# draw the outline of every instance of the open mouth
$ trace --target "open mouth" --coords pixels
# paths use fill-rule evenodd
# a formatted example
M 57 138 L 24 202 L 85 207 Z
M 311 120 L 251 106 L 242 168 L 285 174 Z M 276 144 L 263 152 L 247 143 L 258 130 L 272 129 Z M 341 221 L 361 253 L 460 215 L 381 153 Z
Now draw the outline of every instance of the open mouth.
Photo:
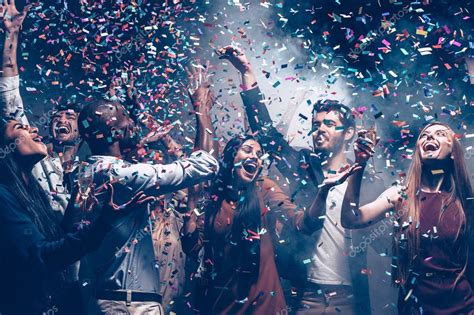
M 38 136 L 32 139 L 34 142 L 42 143 L 42 137 L 40 136 Z
M 327 140 L 327 137 L 325 135 L 321 134 L 319 134 L 316 138 L 316 142 L 322 142 Z
M 253 175 L 257 172 L 258 168 L 258 163 L 254 160 L 246 160 L 242 165 L 243 168 L 248 174 Z
M 432 142 L 428 142 L 423 145 L 423 150 L 427 152 L 431 151 L 435 151 L 439 149 L 439 145 L 436 143 Z
M 58 124 L 55 129 L 56 133 L 59 134 L 70 134 L 71 131 L 69 126 L 64 124 Z

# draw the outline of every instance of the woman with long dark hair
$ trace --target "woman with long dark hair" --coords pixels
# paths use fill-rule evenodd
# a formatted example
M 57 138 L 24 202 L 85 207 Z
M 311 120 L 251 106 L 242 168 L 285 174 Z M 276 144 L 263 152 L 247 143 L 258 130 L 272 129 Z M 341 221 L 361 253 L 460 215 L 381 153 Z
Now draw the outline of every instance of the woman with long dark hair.
M 400 287 L 398 305 L 400 314 L 474 314 L 474 282 L 473 267 L 474 261 L 472 188 L 459 139 L 448 125 L 438 122 L 432 122 L 423 128 L 417 140 L 411 164 L 404 187 L 396 185 L 389 188 L 376 200 L 359 208 L 360 189 L 363 170 L 350 177 L 342 208 L 342 225 L 347 228 L 361 228 L 383 219 L 388 211 L 394 213 L 393 251 L 394 259 L 392 276 L 394 283 Z M 355 144 L 356 162 L 362 166 L 373 151 L 374 141 L 362 135 Z
M 112 203 L 112 192 L 109 193 L 109 202 L 103 208 L 98 220 L 73 234 L 64 233 L 44 191 L 31 173 L 32 167 L 47 155 L 47 149 L 36 129 L 26 126 L 15 120 L 0 121 L 0 148 L 2 153 L 0 160 L 0 249 L 0 272 L 2 283 L 0 290 L 0 314 L 43 314 L 52 312 L 56 314 L 79 314 L 81 309 L 79 291 L 71 282 L 71 264 L 98 246 L 110 228 L 110 224 L 115 219 L 117 206 Z M 119 209 L 123 210 L 147 201 L 141 194 Z
M 306 211 L 296 211 L 296 207 L 275 183 L 268 178 L 260 175 L 262 167 L 262 147 L 252 136 L 238 136 L 229 141 L 224 150 L 217 179 L 212 184 L 208 196 L 204 198 L 203 206 L 198 209 L 192 209 L 184 224 L 182 241 L 183 249 L 189 255 L 196 255 L 203 246 L 204 255 L 198 295 L 195 299 L 199 310 L 204 314 L 274 314 L 287 311 L 285 301 L 276 267 L 273 245 L 279 230 L 277 221 L 283 224 L 283 228 L 291 228 L 309 233 L 321 228 L 323 220 L 319 215 L 325 206 L 325 197 L 328 189 L 338 181 L 326 181 L 326 186 L 320 190 L 311 208 Z M 348 176 L 349 170 L 337 176 Z

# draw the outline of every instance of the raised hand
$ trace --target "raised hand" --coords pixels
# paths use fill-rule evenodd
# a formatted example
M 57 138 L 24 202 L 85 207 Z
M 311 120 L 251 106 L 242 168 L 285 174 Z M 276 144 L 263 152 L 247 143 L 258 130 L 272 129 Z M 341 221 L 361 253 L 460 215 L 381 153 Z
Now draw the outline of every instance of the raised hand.
M 139 99 L 140 97 L 140 93 L 138 89 L 135 86 L 136 77 L 131 73 L 129 81 L 127 85 L 127 93 L 126 91 L 127 98 L 127 102 L 130 104 L 134 104 L 134 106 L 138 108 L 140 107 L 140 103 Z
M 209 61 L 206 62 L 206 65 L 202 65 L 198 60 L 186 68 L 189 80 L 188 89 L 189 94 L 194 106 L 196 106 L 198 111 L 203 110 L 211 110 L 213 103 L 213 94 L 211 88 L 211 75 L 209 72 L 211 66 Z
M 374 155 L 375 151 L 375 147 L 380 139 L 377 138 L 375 130 L 372 129 L 368 130 L 358 130 L 358 137 L 354 144 L 355 162 L 360 165 L 366 164 L 368 160 Z
M 122 84 L 122 82 L 121 78 L 117 77 L 114 76 L 111 80 L 109 84 L 109 86 L 106 97 L 107 96 L 110 99 L 114 100 L 119 99 L 118 91 L 120 88 Z
M 22 12 L 19 12 L 16 7 L 14 0 L 3 0 L 0 9 L 0 17 L 3 22 L 3 26 L 6 31 L 10 33 L 19 33 L 23 22 L 28 12 L 33 5 L 34 4 L 30 4 L 25 6 Z
M 210 85 L 212 75 L 209 71 L 211 66 L 210 61 L 206 61 L 206 64 L 203 64 L 197 59 L 190 62 L 191 64 L 186 67 L 186 71 L 188 75 L 189 82 L 188 87 L 190 93 L 193 94 L 199 87 L 204 86 Z
M 124 101 L 127 105 L 131 106 L 137 109 L 142 109 L 139 101 L 140 94 L 138 90 L 135 86 L 136 77 L 132 74 L 126 79 L 119 77 L 114 76 L 110 81 L 108 90 L 106 96 L 112 100 Z
M 252 89 L 257 86 L 257 82 L 256 77 L 253 71 L 250 63 L 247 57 L 244 53 L 242 49 L 230 45 L 222 47 L 216 50 L 216 53 L 219 57 L 219 59 L 225 59 L 229 60 L 234 67 L 240 72 L 242 79 L 242 84 L 241 86 L 244 91 Z
M 113 77 L 109 85 L 108 97 L 112 100 L 117 100 L 125 103 L 127 108 L 129 111 L 133 120 L 141 124 L 147 128 L 148 132 L 139 142 L 136 149 L 142 148 L 146 145 L 162 141 L 170 152 L 179 158 L 183 155 L 181 148 L 178 144 L 176 144 L 169 134 L 175 125 L 161 123 L 146 110 L 145 106 L 142 102 L 141 94 L 139 90 L 136 86 L 137 79 L 132 72 L 126 79 L 121 77 Z M 131 150 L 127 156 L 130 158 L 136 157 L 137 150 Z
M 362 167 L 362 166 L 356 163 L 351 166 L 347 165 L 347 166 L 339 170 L 338 170 L 336 174 L 328 174 L 326 178 L 324 179 L 322 188 L 326 189 L 330 189 L 332 187 L 343 183 L 350 176 L 357 171 L 363 168 Z
M 143 146 L 149 143 L 152 143 L 157 142 L 161 140 L 168 135 L 171 130 L 173 129 L 174 125 L 169 124 L 164 126 L 158 125 L 160 126 L 154 126 L 148 134 L 144 137 L 142 139 L 140 142 L 140 146 Z
M 223 47 L 216 50 L 216 54 L 218 55 L 220 59 L 225 59 L 229 60 L 236 69 L 243 74 L 251 70 L 250 62 L 249 61 L 243 50 L 234 46 L 228 45 Z

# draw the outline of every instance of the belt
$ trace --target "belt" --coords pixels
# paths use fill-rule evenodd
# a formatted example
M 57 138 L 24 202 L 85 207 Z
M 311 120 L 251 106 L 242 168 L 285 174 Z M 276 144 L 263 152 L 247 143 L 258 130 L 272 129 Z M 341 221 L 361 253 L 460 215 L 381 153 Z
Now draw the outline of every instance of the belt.
M 132 302 L 152 302 L 150 301 L 161 303 L 162 299 L 161 295 L 156 293 L 142 292 L 127 290 L 119 290 L 115 291 L 107 290 L 101 290 L 96 292 L 96 298 L 98 299 L 109 300 L 122 301 L 126 302 L 126 306 L 130 306 Z
M 320 284 L 309 281 L 306 282 L 305 290 L 313 290 L 317 291 L 317 290 L 334 292 L 335 291 L 347 291 L 352 292 L 354 288 L 350 285 L 334 285 Z

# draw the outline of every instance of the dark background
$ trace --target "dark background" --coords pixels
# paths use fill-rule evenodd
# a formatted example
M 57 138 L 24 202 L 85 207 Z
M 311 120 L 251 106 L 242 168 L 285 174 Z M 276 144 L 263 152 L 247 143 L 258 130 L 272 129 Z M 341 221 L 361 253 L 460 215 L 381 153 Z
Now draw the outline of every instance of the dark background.
M 190 151 L 194 136 L 194 118 L 188 97 L 186 68 L 209 59 L 212 65 L 213 87 L 217 102 L 213 112 L 215 136 L 222 144 L 233 135 L 245 131 L 245 121 L 239 96 L 239 78 L 229 64 L 217 58 L 213 52 L 214 48 L 231 43 L 242 46 L 256 70 L 260 87 L 269 100 L 268 106 L 272 117 L 284 133 L 301 138 L 297 145 L 304 145 L 309 122 L 295 117 L 317 99 L 332 98 L 341 100 L 360 112 L 359 126 L 375 125 L 382 140 L 373 164 L 388 185 L 406 170 L 419 128 L 434 118 L 449 123 L 459 136 L 466 151 L 466 158 L 472 174 L 473 140 L 473 86 L 469 81 L 464 59 L 473 55 L 473 1 L 433 1 L 428 4 L 410 1 L 334 1 L 234 1 L 230 0 L 206 1 L 42 1 L 41 6 L 31 11 L 24 24 L 19 60 L 21 67 L 22 93 L 30 120 L 41 118 L 54 105 L 68 100 L 83 104 L 92 99 L 104 97 L 114 76 L 128 78 L 133 75 L 143 103 L 162 121 L 167 120 L 175 124 L 172 135 Z M 390 288 L 389 257 L 382 257 L 389 247 L 389 234 L 379 239 L 381 245 L 370 253 L 368 265 L 374 314 L 395 313 L 396 292 Z M 431 55 L 422 56 L 418 48 L 432 47 Z M 358 54 L 354 54 L 366 38 L 369 42 Z M 397 13 L 399 18 L 389 21 Z

